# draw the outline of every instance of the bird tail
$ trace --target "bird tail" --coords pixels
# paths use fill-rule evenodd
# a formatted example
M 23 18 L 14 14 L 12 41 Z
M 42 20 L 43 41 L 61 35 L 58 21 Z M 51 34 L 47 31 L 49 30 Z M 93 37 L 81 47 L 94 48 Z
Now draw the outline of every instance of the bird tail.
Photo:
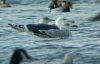
M 16 30 L 23 32 L 25 31 L 25 29 L 24 25 L 20 25 L 14 24 L 8 24 L 10 27 Z

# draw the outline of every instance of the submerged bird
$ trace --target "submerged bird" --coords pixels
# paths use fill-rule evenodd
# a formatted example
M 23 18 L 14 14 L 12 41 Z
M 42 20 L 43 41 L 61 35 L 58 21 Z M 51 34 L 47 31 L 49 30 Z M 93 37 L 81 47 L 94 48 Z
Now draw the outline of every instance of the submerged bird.
M 20 64 L 22 60 L 27 59 L 28 59 L 32 60 L 31 56 L 29 56 L 27 52 L 25 51 L 27 50 L 21 49 L 16 49 L 12 55 L 11 57 L 10 64 Z
M 71 35 L 70 29 L 69 28 L 69 24 L 65 24 L 65 22 L 64 18 L 60 18 L 62 17 L 59 18 L 55 21 L 55 25 L 41 24 L 32 24 L 22 25 L 18 25 L 8 24 L 9 26 L 17 30 L 22 31 L 30 32 L 37 36 L 42 37 L 47 37 L 51 38 L 60 37 L 67 37 Z

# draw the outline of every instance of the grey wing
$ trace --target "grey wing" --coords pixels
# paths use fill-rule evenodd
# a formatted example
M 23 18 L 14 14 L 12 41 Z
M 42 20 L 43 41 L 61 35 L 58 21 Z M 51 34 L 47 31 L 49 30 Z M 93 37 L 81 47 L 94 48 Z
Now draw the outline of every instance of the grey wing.
M 39 32 L 44 33 L 52 37 L 52 38 L 57 37 L 65 37 L 70 35 L 70 32 L 65 30 L 52 29 L 50 30 L 42 30 Z

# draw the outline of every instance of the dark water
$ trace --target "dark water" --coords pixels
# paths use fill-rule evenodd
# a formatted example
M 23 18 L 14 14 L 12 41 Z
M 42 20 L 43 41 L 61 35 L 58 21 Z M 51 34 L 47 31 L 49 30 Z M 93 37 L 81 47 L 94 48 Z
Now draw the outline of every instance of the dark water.
M 38 1 L 40 0 L 33 1 L 35 0 L 30 0 L 32 2 L 29 2 L 29 0 L 14 0 L 15 1 L 9 0 L 9 1 L 13 6 L 10 8 L 1 8 L 0 11 L 0 64 L 9 64 L 10 57 L 14 49 L 19 48 L 25 48 L 33 58 L 34 57 L 41 59 L 39 61 L 29 62 L 25 62 L 21 64 L 61 64 L 63 60 L 63 55 L 66 53 L 72 54 L 74 57 L 74 64 L 100 64 L 100 23 L 99 21 L 95 22 L 88 21 L 87 18 L 91 17 L 98 13 L 100 10 L 100 5 L 93 3 L 86 3 L 81 0 L 80 0 L 78 4 L 77 3 L 73 5 L 73 7 L 69 13 L 52 13 L 52 14 L 49 12 L 47 7 L 48 3 L 49 0 L 45 1 L 45 0 Z M 23 24 L 34 23 L 38 23 L 38 19 L 40 15 L 44 15 L 48 16 L 52 18 L 56 18 L 63 15 L 63 16 L 67 18 L 74 19 L 79 26 L 79 27 L 71 31 L 73 35 L 68 38 L 62 39 L 57 39 L 59 38 L 52 39 L 40 38 L 30 34 L 23 33 L 17 32 L 19 31 L 14 30 L 7 25 L 9 23 L 18 23 Z M 80 3 L 82 4 L 79 3 L 82 2 L 84 3 Z M 16 6 L 15 4 L 16 2 Z M 38 2 L 38 6 L 37 4 Z M 20 4 L 22 5 L 19 5 Z

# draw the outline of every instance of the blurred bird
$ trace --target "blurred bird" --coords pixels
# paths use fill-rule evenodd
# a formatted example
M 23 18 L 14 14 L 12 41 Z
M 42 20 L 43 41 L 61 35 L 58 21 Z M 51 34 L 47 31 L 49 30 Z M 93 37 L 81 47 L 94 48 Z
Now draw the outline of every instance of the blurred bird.
M 10 64 L 20 64 L 22 60 L 23 61 L 24 59 L 35 60 L 39 60 L 34 58 L 33 58 L 30 56 L 28 54 L 26 50 L 22 48 L 18 49 L 16 49 L 13 53 L 11 57 Z
M 42 37 L 47 37 L 52 38 L 59 37 L 63 38 L 61 37 L 67 37 L 71 35 L 71 33 L 69 27 L 70 27 L 68 23 L 67 25 L 65 22 L 65 19 L 61 17 L 57 19 L 56 18 L 55 25 L 41 24 L 30 24 L 24 25 L 12 24 L 8 24 L 9 26 L 17 30 L 25 32 L 30 32 L 37 36 Z

